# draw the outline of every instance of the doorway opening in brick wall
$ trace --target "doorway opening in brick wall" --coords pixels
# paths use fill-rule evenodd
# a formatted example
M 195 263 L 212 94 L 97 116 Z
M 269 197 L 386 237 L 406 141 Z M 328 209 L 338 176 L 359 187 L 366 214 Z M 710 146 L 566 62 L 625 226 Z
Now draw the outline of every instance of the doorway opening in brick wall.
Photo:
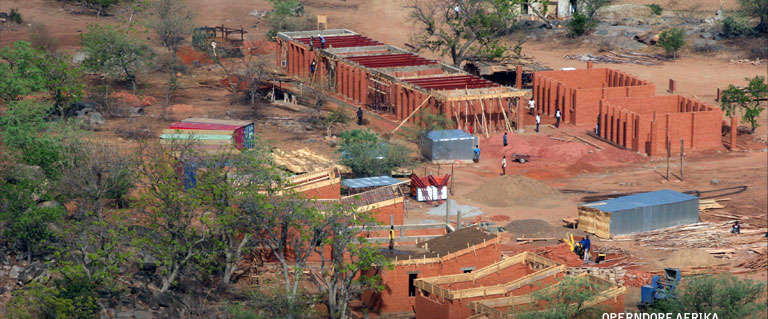
M 416 294 L 416 288 L 414 284 L 414 282 L 418 277 L 418 273 L 409 273 L 408 276 L 408 296 L 413 298 Z

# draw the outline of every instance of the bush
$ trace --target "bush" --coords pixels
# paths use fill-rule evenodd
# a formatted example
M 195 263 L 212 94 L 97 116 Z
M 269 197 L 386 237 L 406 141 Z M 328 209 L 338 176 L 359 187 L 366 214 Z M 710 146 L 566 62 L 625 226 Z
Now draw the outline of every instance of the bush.
M 663 9 L 660 5 L 656 4 L 649 4 L 647 5 L 646 5 L 650 10 L 653 15 L 661 15 L 663 11 Z
M 667 54 L 672 54 L 674 59 L 676 57 L 676 53 L 685 43 L 685 37 L 684 30 L 680 28 L 671 28 L 663 31 L 659 34 L 658 44 L 666 50 Z
M 40 23 L 34 23 L 30 29 L 30 39 L 32 46 L 37 49 L 52 52 L 56 52 L 58 48 L 58 40 L 50 35 L 49 31 L 45 25 Z
M 584 35 L 590 31 L 591 29 L 595 27 L 597 23 L 586 15 L 579 12 L 575 12 L 572 19 L 568 24 L 569 36 L 574 37 L 578 37 Z
M 733 16 L 729 16 L 722 20 L 721 25 L 723 37 L 728 38 L 736 38 L 751 35 L 753 32 L 752 28 L 750 28 L 745 20 Z
M 677 298 L 671 298 L 659 301 L 650 310 L 655 312 L 685 313 L 689 312 L 704 313 L 717 313 L 719 318 L 765 318 L 766 312 L 765 292 L 766 284 L 749 279 L 741 279 L 729 274 L 726 275 L 706 275 L 694 277 L 686 277 L 681 283 L 677 292 Z
M 382 141 L 377 134 L 370 131 L 354 130 L 349 131 L 345 131 L 340 134 L 342 141 L 341 145 L 342 149 L 341 163 L 350 168 L 355 176 L 361 177 L 378 176 L 385 175 L 389 176 L 393 170 L 408 166 L 411 162 L 410 156 L 411 150 L 403 145 L 391 142 Z
M 14 22 L 18 24 L 21 24 L 23 21 L 22 16 L 18 9 L 19 8 L 12 8 L 10 11 L 8 19 L 10 20 L 8 21 Z

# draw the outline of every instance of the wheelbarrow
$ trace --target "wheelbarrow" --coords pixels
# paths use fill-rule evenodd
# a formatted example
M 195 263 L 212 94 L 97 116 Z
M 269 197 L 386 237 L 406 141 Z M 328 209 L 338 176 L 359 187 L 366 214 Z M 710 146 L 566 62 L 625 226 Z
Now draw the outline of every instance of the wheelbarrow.
M 538 157 L 536 156 L 525 154 L 515 154 L 517 153 L 511 155 L 511 157 L 512 161 L 516 161 L 522 164 L 526 163 L 526 162 L 530 161 L 530 158 L 534 157 Z

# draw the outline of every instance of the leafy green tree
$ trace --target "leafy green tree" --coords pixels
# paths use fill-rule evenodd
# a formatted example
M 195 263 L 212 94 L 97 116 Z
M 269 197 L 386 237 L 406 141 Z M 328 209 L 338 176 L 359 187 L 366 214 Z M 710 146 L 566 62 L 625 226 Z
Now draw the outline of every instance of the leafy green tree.
M 137 180 L 140 186 L 139 202 L 140 210 L 138 219 L 142 221 L 141 226 L 148 230 L 136 237 L 133 245 L 156 259 L 161 283 L 160 292 L 164 293 L 174 285 L 184 269 L 198 260 L 210 258 L 211 248 L 209 243 L 210 231 L 203 225 L 197 230 L 198 222 L 209 218 L 202 213 L 202 196 L 196 188 L 185 190 L 184 182 L 180 180 L 179 170 L 185 166 L 196 161 L 196 155 L 193 148 L 195 141 L 179 141 L 170 144 L 154 145 L 142 144 L 138 152 Z
M 373 271 L 377 268 L 391 269 L 391 264 L 386 257 L 379 252 L 380 247 L 376 244 L 368 241 L 363 235 L 369 228 L 377 223 L 370 212 L 357 212 L 356 207 L 339 203 L 327 205 L 322 209 L 325 227 L 319 230 L 321 238 L 324 238 L 321 244 L 315 247 L 316 253 L 320 255 L 319 275 L 311 278 L 321 293 L 323 302 L 326 304 L 330 318 L 338 319 L 347 318 L 349 314 L 348 304 L 350 300 L 359 299 L 361 293 L 366 290 L 382 291 L 381 277 Z M 330 253 L 325 252 L 324 246 L 329 246 Z
M 88 32 L 81 35 L 81 41 L 86 57 L 83 63 L 87 69 L 96 72 L 102 72 L 115 79 L 123 79 L 131 84 L 132 89 L 135 93 L 137 86 L 137 76 L 150 66 L 153 53 L 148 45 L 124 31 L 110 25 L 94 25 L 89 25 Z
M 716 313 L 719 318 L 727 319 L 746 318 L 765 318 L 767 314 L 766 295 L 766 284 L 749 279 L 741 279 L 730 274 L 721 274 L 719 275 L 704 275 L 692 277 L 686 277 L 681 283 L 678 289 L 677 298 L 670 298 L 656 302 L 650 310 L 654 312 L 689 313 Z
M 653 15 L 661 16 L 660 15 L 662 14 L 663 10 L 663 8 L 658 4 L 648 4 L 646 5 L 650 10 Z
M 658 45 L 665 49 L 667 54 L 672 54 L 675 59 L 677 51 L 684 46 L 685 42 L 685 34 L 683 29 L 679 28 L 669 28 L 662 31 L 659 35 Z
M 411 36 L 416 50 L 426 49 L 433 52 L 439 52 L 444 56 L 450 56 L 455 67 L 460 67 L 463 62 L 468 59 L 500 58 L 507 49 L 500 41 L 500 36 L 508 32 L 514 23 L 521 0 L 478 0 L 474 1 L 452 0 L 412 0 L 407 3 L 405 7 L 410 10 L 410 20 L 414 23 L 416 31 Z
M 352 130 L 343 132 L 339 135 L 342 139 L 341 146 L 341 163 L 349 167 L 355 176 L 373 176 L 390 175 L 393 170 L 411 165 L 411 150 L 405 146 L 391 141 L 387 142 L 381 140 L 377 134 L 370 131 Z
M 768 84 L 766 84 L 765 77 L 757 76 L 751 79 L 749 78 L 745 79 L 750 82 L 747 87 L 743 88 L 735 86 L 731 84 L 728 88 L 721 93 L 721 108 L 726 112 L 726 116 L 730 117 L 735 116 L 739 107 L 742 111 L 742 121 L 750 123 L 751 130 L 754 134 L 755 129 L 760 126 L 759 121 L 760 113 L 765 109 L 763 100 L 768 99 Z
M 578 37 L 584 35 L 589 31 L 593 29 L 597 24 L 597 22 L 591 19 L 586 15 L 580 12 L 574 12 L 572 19 L 568 23 L 569 35 L 572 37 Z
M 174 0 L 158 0 L 153 3 L 153 11 L 156 15 L 150 23 L 150 26 L 158 37 L 158 41 L 171 52 L 175 52 L 187 36 L 191 34 L 194 27 L 195 20 L 195 15 L 193 11 L 186 6 L 185 2 Z
M 0 221 L 5 222 L 1 235 L 11 242 L 20 244 L 23 248 L 28 262 L 31 262 L 33 254 L 39 253 L 43 250 L 48 250 L 47 244 L 53 241 L 57 236 L 56 232 L 48 225 L 58 223 L 66 213 L 62 206 L 37 206 L 37 200 L 52 200 L 53 194 L 49 189 L 44 176 L 35 171 L 34 168 L 20 165 L 3 168 L 0 172 Z
M 738 17 L 728 16 L 721 21 L 722 33 L 724 38 L 736 38 L 749 35 L 753 33 L 753 29 L 748 26 L 746 21 Z
M 612 4 L 616 0 L 579 0 L 577 3 L 577 10 L 583 13 L 589 20 L 594 21 L 599 21 L 598 17 L 601 9 L 607 6 Z
M 605 311 L 598 306 L 589 303 L 599 295 L 599 286 L 595 283 L 590 281 L 588 277 L 570 276 L 565 276 L 558 284 L 545 287 L 532 293 L 532 297 L 533 303 L 527 307 L 522 307 L 516 310 L 515 318 L 528 319 L 558 319 L 597 318 Z M 540 305 L 546 305 L 544 308 Z
M 270 39 L 275 37 L 278 32 L 287 31 L 298 31 L 311 30 L 315 28 L 314 23 L 310 17 L 305 14 L 303 6 L 299 0 L 268 0 L 273 7 L 273 11 L 269 15 L 267 19 L 270 26 L 270 30 L 267 35 Z
M 755 18 L 759 18 L 760 22 L 754 29 L 757 32 L 764 33 L 768 33 L 768 1 L 762 0 L 739 0 L 740 5 L 740 9 L 747 15 Z
M 65 298 L 59 296 L 61 292 L 57 287 L 49 287 L 37 282 L 33 282 L 21 289 L 13 290 L 11 298 L 7 305 L 9 318 L 14 319 L 38 319 L 79 318 L 75 316 L 77 312 L 76 306 L 72 300 Z
M 81 81 L 82 72 L 80 68 L 71 64 L 71 58 L 65 55 L 42 51 L 31 47 L 30 43 L 22 41 L 14 42 L 13 47 L 6 47 L 0 50 L 0 57 L 7 63 L 0 63 L 0 73 L 8 74 L 0 79 L 0 98 L 6 101 L 17 100 L 27 95 L 38 92 L 47 91 L 55 104 L 55 108 L 61 113 L 61 109 L 71 100 L 75 100 L 82 96 L 84 87 Z

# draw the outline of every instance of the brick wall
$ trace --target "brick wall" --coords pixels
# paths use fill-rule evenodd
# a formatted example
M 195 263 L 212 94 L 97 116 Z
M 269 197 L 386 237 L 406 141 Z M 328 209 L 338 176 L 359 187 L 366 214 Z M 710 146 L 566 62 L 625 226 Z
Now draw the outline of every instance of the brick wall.
M 667 137 L 671 144 L 671 154 L 680 154 L 680 140 L 684 139 L 684 151 L 712 149 L 721 145 L 721 132 L 722 111 L 699 101 L 675 95 L 667 96 L 639 98 L 605 99 L 600 102 L 601 136 L 615 143 L 633 150 L 645 153 L 652 156 L 662 156 L 666 154 Z
M 408 296 L 409 281 L 408 277 L 409 273 L 418 273 L 418 278 L 424 278 L 463 273 L 463 268 L 472 267 L 479 269 L 499 261 L 500 257 L 499 245 L 490 245 L 452 259 L 439 263 L 400 265 L 391 270 L 383 270 L 381 274 L 385 290 L 376 294 L 369 292 L 365 293 L 363 297 L 364 301 L 373 307 L 374 311 L 381 314 L 401 312 L 414 312 L 417 296 Z M 422 312 L 431 313 L 428 309 Z
M 390 225 L 390 216 L 393 216 L 394 221 L 394 225 L 403 225 L 404 221 L 404 207 L 403 202 L 394 204 L 381 207 L 374 209 L 371 211 L 374 218 L 381 224 Z
M 334 184 L 312 189 L 307 190 L 300 192 L 309 198 L 324 199 L 341 199 L 340 190 L 341 183 Z

